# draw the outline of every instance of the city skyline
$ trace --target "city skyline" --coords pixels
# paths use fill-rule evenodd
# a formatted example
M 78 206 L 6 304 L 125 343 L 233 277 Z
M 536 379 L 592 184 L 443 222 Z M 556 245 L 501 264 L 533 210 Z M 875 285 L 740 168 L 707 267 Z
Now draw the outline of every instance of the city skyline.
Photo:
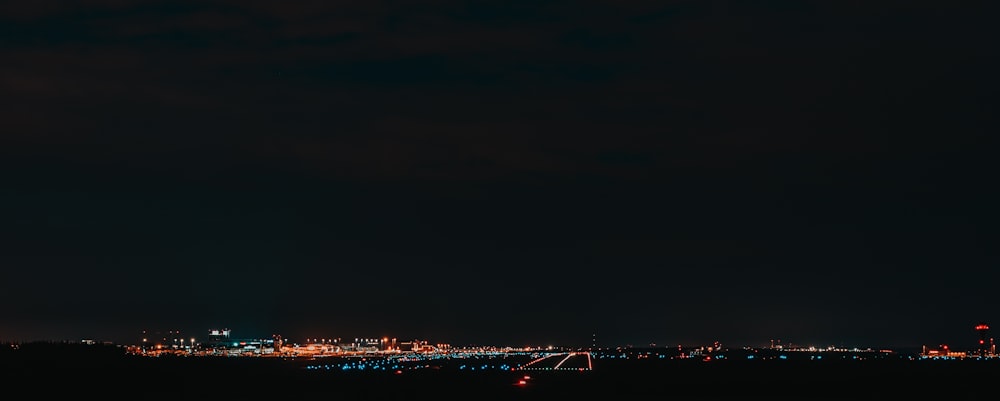
M 265 338 L 234 336 L 230 329 L 209 329 L 206 337 L 197 338 L 178 331 L 158 332 L 144 332 L 137 341 L 122 343 L 85 339 L 78 341 L 34 341 L 20 342 L 0 341 L 10 352 L 26 349 L 57 351 L 59 346 L 113 346 L 125 355 L 148 357 L 181 356 L 214 357 L 268 357 L 286 360 L 295 359 L 315 361 L 343 358 L 336 366 L 345 370 L 365 368 L 364 360 L 372 358 L 373 369 L 382 370 L 394 361 L 410 362 L 409 369 L 426 367 L 420 361 L 458 358 L 532 356 L 520 363 L 493 365 L 492 369 L 511 370 L 562 370 L 581 371 L 593 369 L 592 358 L 696 360 L 706 362 L 722 360 L 888 360 L 994 360 L 1000 357 L 988 323 L 980 322 L 974 328 L 979 340 L 974 347 L 944 344 L 900 347 L 877 347 L 800 344 L 772 339 L 768 345 L 731 345 L 717 341 L 701 344 L 660 345 L 656 344 L 600 346 L 595 341 L 586 346 L 570 345 L 453 344 L 436 342 L 431 339 L 412 339 L 392 337 L 318 338 L 293 339 L 277 334 Z M 585 356 L 562 369 L 563 362 L 575 356 Z M 107 352 L 97 352 L 93 356 L 108 356 Z M 327 362 L 324 369 L 331 369 Z
M 588 344 L 595 333 L 602 344 L 699 343 L 761 344 L 776 338 L 819 345 L 911 346 L 963 343 L 976 323 L 999 320 L 993 288 L 1000 279 L 995 155 L 991 146 L 997 125 L 998 61 L 994 4 L 922 4 L 899 2 L 557 1 L 324 2 L 304 4 L 227 0 L 186 3 L 92 1 L 0 4 L 1 53 L 0 164 L 0 340 L 127 339 L 139 329 L 194 331 L 221 326 L 256 337 L 279 331 L 298 338 L 354 333 L 440 339 L 449 343 Z
M 450 338 L 441 339 L 427 338 L 383 332 L 375 336 L 371 333 L 347 335 L 326 333 L 309 336 L 290 336 L 274 330 L 269 336 L 256 333 L 241 333 L 228 328 L 213 328 L 199 331 L 169 330 L 141 330 L 131 336 L 119 335 L 108 338 L 97 338 L 82 336 L 71 338 L 47 338 L 25 339 L 0 338 L 2 343 L 63 342 L 106 343 L 124 346 L 159 346 L 183 348 L 186 341 L 189 347 L 198 344 L 214 342 L 276 340 L 288 343 L 308 344 L 313 343 L 348 344 L 377 343 L 380 348 L 387 344 L 410 343 L 422 343 L 434 346 L 465 348 L 470 347 L 559 348 L 590 349 L 640 348 L 689 349 L 724 344 L 728 347 L 787 349 L 825 349 L 829 348 L 850 349 L 912 350 L 916 349 L 959 352 L 973 354 L 990 350 L 990 355 L 995 354 L 995 339 L 987 322 L 980 321 L 973 325 L 967 336 L 959 341 L 926 341 L 919 344 L 863 344 L 839 342 L 819 342 L 806 339 L 784 339 L 780 336 L 761 341 L 734 343 L 722 341 L 726 336 L 719 336 L 714 340 L 704 340 L 684 343 L 665 341 L 610 343 L 598 340 L 597 333 L 590 333 L 589 342 L 546 342 L 524 343 L 497 341 L 480 341 Z

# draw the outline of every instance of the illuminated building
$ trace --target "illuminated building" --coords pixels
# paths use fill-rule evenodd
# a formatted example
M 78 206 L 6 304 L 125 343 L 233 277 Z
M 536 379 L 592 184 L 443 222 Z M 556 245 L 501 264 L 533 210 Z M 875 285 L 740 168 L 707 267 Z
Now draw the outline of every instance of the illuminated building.
M 280 336 L 274 336 L 269 339 L 235 339 L 231 337 L 231 331 L 228 329 L 216 330 L 218 329 L 209 330 L 208 339 L 198 347 L 197 353 L 204 355 L 247 356 L 255 356 L 273 354 L 276 349 L 276 343 L 280 347 L 282 340 Z
M 219 329 L 212 329 L 214 330 L 209 330 L 208 339 L 209 342 L 228 342 L 230 335 L 231 331 L 228 329 L 217 330 Z
M 443 347 L 451 347 L 445 344 L 438 344 L 438 346 L 431 345 L 425 340 L 414 340 L 401 342 L 399 344 L 398 350 L 404 352 L 424 353 L 433 352 L 438 352 Z
M 942 358 L 955 359 L 959 359 L 967 357 L 967 352 L 961 351 L 955 351 L 949 348 L 949 346 L 943 344 L 934 349 L 923 345 L 921 356 L 925 358 L 932 358 L 937 359 Z

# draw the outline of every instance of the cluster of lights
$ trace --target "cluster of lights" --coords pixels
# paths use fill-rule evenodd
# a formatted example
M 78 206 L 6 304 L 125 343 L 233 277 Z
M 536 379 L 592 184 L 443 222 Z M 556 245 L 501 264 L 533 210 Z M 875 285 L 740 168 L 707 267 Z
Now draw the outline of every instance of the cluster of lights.
M 593 367 L 591 354 L 588 352 L 568 352 L 566 353 L 551 353 L 540 356 L 524 365 L 520 370 L 592 370 Z M 564 367 L 567 361 L 574 360 L 574 358 L 586 358 L 586 367 Z M 544 363 L 548 363 L 554 361 L 554 366 L 535 366 Z
M 449 364 L 458 370 L 469 371 L 483 371 L 490 370 L 509 371 L 518 369 L 520 365 L 504 362 L 503 359 L 515 356 L 508 354 L 496 354 L 490 353 L 485 355 L 463 352 L 454 354 L 410 354 L 360 358 L 345 358 L 343 363 L 330 363 L 306 366 L 307 369 L 316 370 L 363 371 L 392 371 L 399 374 L 406 370 L 423 369 L 429 368 L 440 369 L 445 362 L 464 361 L 460 365 Z

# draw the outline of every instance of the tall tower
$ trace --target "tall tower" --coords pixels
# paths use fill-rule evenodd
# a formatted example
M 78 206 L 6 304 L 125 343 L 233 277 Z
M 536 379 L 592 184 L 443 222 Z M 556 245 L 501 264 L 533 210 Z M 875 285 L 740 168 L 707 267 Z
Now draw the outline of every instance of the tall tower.
M 979 337 L 977 349 L 979 356 L 981 357 L 985 356 L 990 353 L 990 344 L 988 343 L 989 337 L 988 339 L 989 326 L 985 323 L 981 322 L 975 326 L 975 330 L 979 333 Z

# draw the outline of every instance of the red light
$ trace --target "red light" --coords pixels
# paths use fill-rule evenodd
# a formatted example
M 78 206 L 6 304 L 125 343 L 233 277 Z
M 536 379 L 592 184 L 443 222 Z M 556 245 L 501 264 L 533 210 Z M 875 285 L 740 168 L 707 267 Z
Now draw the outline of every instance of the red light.
M 984 344 L 984 340 L 979 340 L 980 345 L 981 344 Z

